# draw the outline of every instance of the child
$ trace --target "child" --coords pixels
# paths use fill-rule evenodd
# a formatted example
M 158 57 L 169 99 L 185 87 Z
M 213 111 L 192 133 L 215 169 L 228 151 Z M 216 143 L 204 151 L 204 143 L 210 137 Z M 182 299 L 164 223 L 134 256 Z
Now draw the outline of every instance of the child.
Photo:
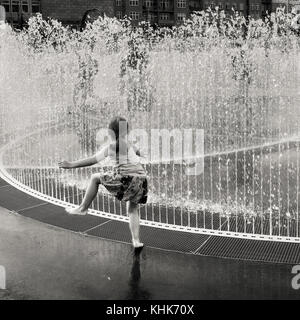
M 140 226 L 140 217 L 138 211 L 138 204 L 143 204 L 147 203 L 148 184 L 145 170 L 140 163 L 139 152 L 135 147 L 126 141 L 128 133 L 128 125 L 127 120 L 121 117 L 116 117 L 111 122 L 109 126 L 109 134 L 112 140 L 108 146 L 104 147 L 95 155 L 89 158 L 72 162 L 65 161 L 59 162 L 59 167 L 66 169 L 84 167 L 93 165 L 107 158 L 111 161 L 113 168 L 112 172 L 104 174 L 97 173 L 92 175 L 90 183 L 88 187 L 84 198 L 80 206 L 74 209 L 70 208 L 65 208 L 68 213 L 74 215 L 86 215 L 89 207 L 97 194 L 99 185 L 102 184 L 114 196 L 119 200 L 127 202 L 127 210 L 129 217 L 129 224 L 132 237 L 132 243 L 135 248 L 143 247 L 143 243 L 140 242 L 139 232 Z

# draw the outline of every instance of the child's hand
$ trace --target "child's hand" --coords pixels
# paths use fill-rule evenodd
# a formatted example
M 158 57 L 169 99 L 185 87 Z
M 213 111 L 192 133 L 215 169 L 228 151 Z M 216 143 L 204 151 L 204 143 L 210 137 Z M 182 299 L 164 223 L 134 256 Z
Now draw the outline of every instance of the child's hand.
M 62 161 L 58 163 L 59 168 L 67 169 L 71 169 L 73 167 L 71 162 L 66 161 Z

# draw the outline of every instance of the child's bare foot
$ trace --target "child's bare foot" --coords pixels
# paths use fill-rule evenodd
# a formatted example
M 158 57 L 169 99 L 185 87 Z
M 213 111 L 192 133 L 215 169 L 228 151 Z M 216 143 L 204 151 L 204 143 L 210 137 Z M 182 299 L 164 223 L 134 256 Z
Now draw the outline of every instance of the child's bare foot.
M 66 208 L 65 210 L 68 214 L 73 215 L 81 215 L 83 216 L 87 214 L 88 210 L 83 210 L 79 207 L 75 208 Z
M 140 243 L 142 242 L 136 240 L 132 240 L 133 247 L 136 248 L 140 248 L 144 247 L 144 243 Z

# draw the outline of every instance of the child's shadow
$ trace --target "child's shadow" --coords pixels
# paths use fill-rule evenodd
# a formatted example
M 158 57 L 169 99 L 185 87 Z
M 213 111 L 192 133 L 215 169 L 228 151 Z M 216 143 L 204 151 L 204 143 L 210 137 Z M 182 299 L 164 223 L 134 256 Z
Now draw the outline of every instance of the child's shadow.
M 131 300 L 148 300 L 151 298 L 151 294 L 145 289 L 140 285 L 141 277 L 140 263 L 141 253 L 143 249 L 144 248 L 138 248 L 133 250 L 133 262 L 130 275 L 129 283 L 129 288 L 126 299 Z

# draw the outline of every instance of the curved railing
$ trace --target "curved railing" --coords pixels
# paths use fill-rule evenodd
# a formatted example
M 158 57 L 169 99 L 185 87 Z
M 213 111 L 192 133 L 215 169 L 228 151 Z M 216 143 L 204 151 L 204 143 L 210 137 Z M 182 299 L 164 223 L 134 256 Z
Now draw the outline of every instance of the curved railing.
M 232 151 L 204 155 L 204 171 L 198 176 L 187 176 L 185 181 L 182 177 L 187 166 L 184 162 L 180 163 L 168 162 L 154 162 L 145 164 L 151 182 L 150 201 L 147 206 L 140 208 L 142 224 L 157 227 L 176 230 L 225 236 L 267 240 L 299 242 L 299 230 L 298 199 L 295 195 L 298 189 L 299 155 L 299 137 L 290 138 L 279 141 L 274 141 L 255 147 L 242 148 Z M 66 128 L 66 123 L 55 124 L 53 121 L 42 125 L 34 131 L 24 134 L 4 144 L 1 149 L 0 159 L 1 167 L 0 172 L 2 178 L 21 190 L 39 198 L 61 206 L 76 206 L 82 199 L 87 182 L 92 173 L 110 169 L 107 165 L 66 171 L 59 169 L 53 160 L 39 159 L 40 165 L 33 156 L 35 145 L 39 148 L 38 153 L 42 154 L 43 143 L 47 150 L 52 142 L 55 147 L 57 141 L 53 141 L 53 132 L 58 133 Z M 127 220 L 125 206 L 101 189 L 90 210 L 90 214 L 98 215 L 118 220 Z M 199 199 L 186 204 L 182 201 L 177 205 L 176 193 L 179 186 L 182 195 L 184 195 L 183 189 L 190 189 L 197 188 L 198 194 L 206 194 L 206 199 Z M 170 182 L 175 183 L 171 186 L 175 198 L 161 196 L 163 186 Z M 273 167 L 270 157 L 276 158 L 280 161 L 277 168 Z M 282 193 L 277 198 L 271 194 L 272 188 Z M 173 177 L 174 173 L 182 176 L 179 182 Z M 224 186 L 221 190 L 217 188 L 218 184 L 223 182 Z M 212 172 L 218 172 L 218 176 L 212 178 Z M 74 152 L 64 148 L 63 153 Z M 251 163 L 250 168 L 245 167 L 244 163 Z M 213 200 L 216 194 L 221 201 Z M 289 161 L 279 160 L 286 156 Z M 256 176 L 259 167 L 261 176 Z M 274 209 L 275 205 L 279 205 L 278 210 Z M 233 197 L 235 201 L 228 201 Z

